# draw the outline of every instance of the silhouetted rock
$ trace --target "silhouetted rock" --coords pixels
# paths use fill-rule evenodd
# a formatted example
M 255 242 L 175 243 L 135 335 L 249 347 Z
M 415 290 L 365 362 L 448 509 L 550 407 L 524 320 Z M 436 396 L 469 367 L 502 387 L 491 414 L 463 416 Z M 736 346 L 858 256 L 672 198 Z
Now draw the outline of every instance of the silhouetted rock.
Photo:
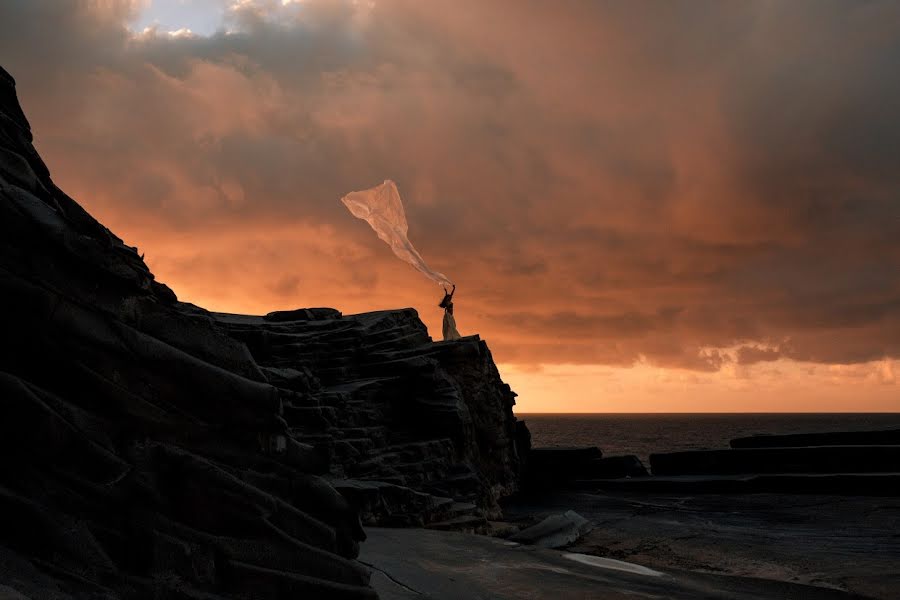
M 588 472 L 594 462 L 602 458 L 602 451 L 596 447 L 540 447 L 531 449 L 527 455 L 523 480 L 523 488 L 530 491 L 544 491 L 555 488 L 566 487 L 569 483 L 579 479 L 590 478 Z
M 591 530 L 592 526 L 589 522 L 576 512 L 569 510 L 562 514 L 551 515 L 534 525 L 516 533 L 509 537 L 510 541 L 546 548 L 560 548 L 568 545 L 576 541 Z
M 580 481 L 574 487 L 584 490 L 609 492 L 648 493 L 722 494 L 758 494 L 762 493 L 800 495 L 861 496 L 900 496 L 900 473 L 824 473 L 820 474 L 786 473 L 780 474 L 689 475 L 656 476 L 628 479 L 600 479 Z
M 775 435 L 757 435 L 733 439 L 730 443 L 731 448 L 760 448 L 847 445 L 900 445 L 900 429 L 889 430 L 846 432 L 833 432 Z
M 30 127 L 16 100 L 13 80 L 4 71 L 0 80 L 0 291 L 5 303 L 0 315 L 0 520 L 0 563 L 4 584 L 31 598 L 158 598 L 241 597 L 276 598 L 288 590 L 322 598 L 373 598 L 368 571 L 353 560 L 364 534 L 351 504 L 315 473 L 328 473 L 329 457 L 293 438 L 282 415 L 287 391 L 271 385 L 244 345 L 227 335 L 205 311 L 179 303 L 170 289 L 156 281 L 137 252 L 103 227 L 54 185 L 32 145 Z
M 284 399 L 284 417 L 294 436 L 332 456 L 331 475 L 335 478 L 391 484 L 370 486 L 340 484 L 368 524 L 389 525 L 434 523 L 447 520 L 440 508 L 448 499 L 473 505 L 473 518 L 482 520 L 499 516 L 498 499 L 517 491 L 520 470 L 519 449 L 522 428 L 512 414 L 515 395 L 501 379 L 486 344 L 474 335 L 450 342 L 433 343 L 414 309 L 405 309 L 350 315 L 321 313 L 316 319 L 277 320 L 243 315 L 214 314 L 214 318 L 237 340 L 243 341 L 269 378 L 298 393 Z
M 614 456 L 593 460 L 589 466 L 585 473 L 586 477 L 599 478 L 647 477 L 649 474 L 646 468 L 637 456 L 633 455 L 625 455 L 621 456 Z
M 5 303 L 0 315 L 0 548 L 1 593 L 37 599 L 98 598 L 372 598 L 368 571 L 354 560 L 364 536 L 358 512 L 369 522 L 415 524 L 478 520 L 497 512 L 497 498 L 516 490 L 519 467 L 513 393 L 499 378 L 487 346 L 476 337 L 434 345 L 412 309 L 343 317 L 333 309 L 303 309 L 253 317 L 214 314 L 178 300 L 169 288 L 156 281 L 135 248 L 126 245 L 55 186 L 33 146 L 30 127 L 17 102 L 13 79 L 0 68 L 0 291 Z
M 819 446 L 815 447 L 760 448 L 686 451 L 670 453 L 650 454 L 651 469 L 654 475 L 720 475 L 743 474 L 806 473 L 853 473 L 900 472 L 900 446 Z
M 270 312 L 263 317 L 264 320 L 272 322 L 304 321 L 339 318 L 342 314 L 334 308 L 301 308 L 295 310 Z
M 547 447 L 531 449 L 527 456 L 523 480 L 523 489 L 532 492 L 545 492 L 556 489 L 589 489 L 594 487 L 593 481 L 600 479 L 636 477 L 644 477 L 649 474 L 640 459 L 633 455 L 602 457 L 602 451 L 595 447 Z

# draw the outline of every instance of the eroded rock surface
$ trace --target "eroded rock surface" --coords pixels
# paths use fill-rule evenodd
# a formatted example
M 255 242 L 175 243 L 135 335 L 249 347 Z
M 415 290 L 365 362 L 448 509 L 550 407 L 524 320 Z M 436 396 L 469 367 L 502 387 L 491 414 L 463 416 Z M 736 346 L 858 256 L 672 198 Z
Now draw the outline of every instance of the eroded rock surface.
M 172 291 L 156 281 L 135 249 L 127 246 L 54 185 L 33 146 L 29 125 L 17 103 L 13 79 L 0 69 L 0 312 L 0 566 L 4 585 L 26 598 L 197 598 L 280 597 L 373 598 L 368 571 L 354 560 L 364 535 L 355 510 L 320 474 L 328 473 L 328 460 L 292 438 L 283 416 L 286 391 L 271 385 L 244 345 L 227 335 L 203 311 L 178 303 Z
M 612 600 L 656 599 L 765 600 L 849 600 L 863 597 L 842 590 L 797 583 L 685 570 L 675 567 L 649 568 L 633 562 L 515 544 L 490 537 L 411 529 L 385 529 L 373 528 L 369 542 L 363 546 L 360 559 L 375 568 L 372 581 L 383 600 L 521 600 L 525 599 Z M 400 553 L 395 551 L 399 546 L 407 551 Z
M 515 489 L 518 465 L 512 391 L 500 381 L 486 345 L 475 337 L 450 344 L 432 344 L 413 310 L 343 317 L 334 309 L 303 309 L 254 317 L 222 316 L 182 302 L 150 272 L 136 249 L 125 244 L 55 186 L 33 146 L 31 129 L 17 101 L 13 79 L 0 68 L 0 332 L 0 576 L 2 594 L 33 599 L 111 598 L 374 598 L 367 570 L 355 560 L 363 534 L 359 513 L 368 521 L 411 524 L 482 520 L 497 511 L 497 498 Z
M 517 491 L 522 447 L 521 425 L 512 414 L 515 395 L 502 381 L 486 344 L 475 335 L 455 341 L 433 343 L 414 309 L 407 309 L 346 316 L 325 311 L 315 316 L 305 313 L 279 313 L 277 318 L 221 314 L 212 315 L 236 339 L 244 343 L 268 377 L 294 392 L 286 401 L 284 415 L 294 438 L 330 457 L 333 483 L 359 506 L 366 524 L 393 525 L 431 525 L 441 528 L 473 529 L 499 514 L 498 499 Z
M 715 574 L 730 581 L 749 597 L 766 598 L 817 598 L 840 597 L 837 591 L 860 597 L 894 600 L 900 587 L 900 538 L 896 535 L 900 524 L 900 499 L 893 497 L 861 497 L 756 493 L 743 495 L 693 494 L 685 490 L 669 493 L 644 490 L 637 493 L 622 491 L 603 493 L 557 492 L 530 503 L 526 500 L 507 505 L 505 515 L 507 519 L 533 518 L 567 509 L 574 510 L 595 524 L 594 529 L 567 551 L 626 561 L 672 573 Z M 732 594 L 678 594 L 673 592 L 662 597 L 740 597 Z M 777 586 L 777 582 L 815 586 L 795 589 Z

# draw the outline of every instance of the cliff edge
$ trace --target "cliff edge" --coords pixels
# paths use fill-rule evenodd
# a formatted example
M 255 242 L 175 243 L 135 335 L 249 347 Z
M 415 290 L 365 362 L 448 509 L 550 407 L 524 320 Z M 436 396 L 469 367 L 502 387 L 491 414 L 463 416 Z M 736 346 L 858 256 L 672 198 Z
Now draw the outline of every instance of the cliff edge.
M 512 414 L 514 395 L 500 379 L 486 344 L 476 337 L 434 344 L 411 309 L 346 316 L 329 309 L 307 309 L 258 317 L 216 314 L 179 301 L 170 289 L 156 280 L 139 255 L 54 185 L 32 142 L 31 128 L 16 98 L 14 79 L 0 67 L 0 291 L 2 295 L 0 359 L 0 595 L 38 599 L 95 598 L 373 598 L 369 571 L 354 559 L 365 536 L 360 522 L 474 529 L 498 513 L 497 499 L 516 490 L 525 430 Z

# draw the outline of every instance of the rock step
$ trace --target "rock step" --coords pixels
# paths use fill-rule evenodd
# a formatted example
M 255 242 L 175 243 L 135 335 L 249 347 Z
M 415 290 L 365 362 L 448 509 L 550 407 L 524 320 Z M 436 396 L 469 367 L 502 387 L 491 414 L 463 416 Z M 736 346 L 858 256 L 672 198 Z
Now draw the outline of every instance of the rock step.
M 362 481 L 391 484 L 397 486 L 411 488 L 407 478 L 399 474 L 389 474 L 379 473 L 371 475 L 360 476 L 354 472 L 348 474 Z
M 338 355 L 330 355 L 324 356 L 304 349 L 303 353 L 296 351 L 289 353 L 285 353 L 285 356 L 273 355 L 271 360 L 266 362 L 266 366 L 274 366 L 284 368 L 295 368 L 300 365 L 308 367 L 314 370 L 317 376 L 320 376 L 319 370 L 333 371 L 346 370 L 348 374 L 354 373 L 354 365 L 359 364 L 359 357 L 357 352 Z
M 269 367 L 261 366 L 260 368 L 269 383 L 277 387 L 297 392 L 303 394 L 316 389 L 319 384 L 318 379 L 314 376 L 310 370 L 305 367 L 300 369 L 292 368 L 287 368 Z M 314 398 L 308 397 L 310 402 L 314 402 Z
M 448 457 L 452 455 L 454 451 L 452 441 L 448 438 L 439 438 L 431 440 L 411 442 L 400 444 L 391 445 L 386 447 L 386 453 L 390 453 L 398 456 L 399 458 L 409 460 L 428 457 L 434 457 L 436 454 L 442 457 Z
M 377 455 L 370 459 L 356 462 L 352 461 L 343 461 L 344 468 L 348 473 L 361 478 L 383 480 L 393 479 L 399 477 L 404 479 L 403 485 L 421 485 L 431 482 L 439 482 L 447 478 L 447 465 L 436 461 L 431 461 L 427 464 L 412 463 L 390 464 L 381 463 Z
M 291 404 L 283 405 L 283 417 L 289 426 L 304 429 L 326 429 L 336 422 L 336 412 L 334 408 L 329 406 L 295 406 Z
M 321 406 L 339 407 L 354 399 L 354 392 L 350 390 L 342 390 L 325 388 L 315 393 L 314 397 L 318 401 Z
M 846 432 L 835 432 L 777 435 L 758 435 L 733 439 L 730 443 L 731 448 L 764 448 L 842 445 L 900 445 L 900 428 L 890 430 Z
M 362 476 L 370 477 L 388 476 L 393 477 L 398 475 L 406 477 L 413 477 L 421 482 L 438 480 L 444 478 L 447 474 L 449 462 L 445 459 L 435 458 L 426 458 L 419 461 L 407 462 L 397 462 L 392 458 L 385 458 L 385 455 L 375 454 L 369 458 L 355 462 L 345 463 L 345 468 L 350 472 Z
M 270 355 L 283 357 L 288 355 L 295 356 L 320 356 L 325 357 L 347 352 L 348 350 L 357 351 L 360 346 L 360 340 L 358 336 L 275 333 L 266 332 L 264 336 L 266 348 Z
M 467 515 L 474 515 L 480 512 L 480 509 L 473 503 L 451 501 L 447 515 L 448 518 L 454 518 Z
M 433 360 L 422 356 L 413 356 L 408 358 L 392 359 L 376 362 L 367 361 L 366 363 L 359 365 L 358 371 L 361 376 L 372 377 L 382 375 L 407 377 L 411 375 L 418 377 L 422 377 L 423 375 L 434 371 L 436 365 Z
M 352 600 L 365 599 L 377 600 L 378 596 L 374 589 L 362 584 L 354 585 L 341 584 L 311 576 L 276 570 L 231 560 L 225 560 L 222 569 L 228 583 L 236 590 L 251 594 L 245 597 L 270 597 L 331 598 L 338 600 Z M 260 590 L 272 590 L 264 596 L 258 596 Z
M 451 531 L 475 533 L 484 530 L 487 526 L 487 521 L 485 517 L 473 515 L 466 515 L 436 522 L 426 523 L 425 528 L 430 529 L 444 531 Z
M 655 454 L 650 455 L 651 469 L 654 475 L 718 475 L 741 474 L 814 473 L 849 473 L 900 472 L 900 446 L 816 446 L 806 447 L 702 450 Z
M 600 458 L 586 458 L 575 461 L 566 461 L 563 454 L 559 459 L 540 461 L 528 461 L 523 479 L 523 485 L 526 489 L 542 491 L 553 488 L 569 488 L 573 482 L 581 480 L 633 477 L 647 477 L 649 473 L 639 458 L 633 455 L 615 456 Z
M 339 432 L 342 435 L 348 438 L 357 438 L 364 437 L 376 440 L 386 440 L 388 436 L 388 429 L 382 425 L 377 426 L 365 427 L 357 427 L 341 428 Z
M 375 448 L 373 440 L 366 438 L 347 438 L 338 436 L 334 442 L 335 457 L 344 464 L 349 460 L 357 460 L 362 457 L 369 456 Z
M 657 476 L 629 479 L 605 479 L 573 481 L 573 487 L 586 490 L 644 493 L 728 494 L 770 493 L 775 494 L 812 494 L 846 496 L 879 496 L 900 497 L 900 473 L 857 473 L 807 474 L 796 473 L 788 474 L 733 475 L 729 476 Z
M 435 496 L 400 485 L 388 482 L 353 479 L 332 479 L 331 483 L 360 513 L 360 518 L 365 525 L 398 526 L 422 526 L 427 520 L 438 520 L 451 513 L 455 502 L 450 498 Z
M 385 333 L 389 333 L 378 341 L 367 340 L 366 347 L 366 351 L 367 355 L 376 354 L 387 351 L 404 351 L 410 349 L 421 349 L 424 343 L 428 343 L 427 340 L 423 340 L 421 333 L 398 328 Z
M 481 488 L 481 483 L 477 475 L 470 472 L 463 474 L 451 475 L 438 480 L 426 482 L 422 485 L 422 489 L 430 494 L 451 497 L 459 501 L 467 502 L 476 501 L 478 497 L 476 491 Z
M 405 485 L 416 488 L 420 488 L 432 482 L 442 481 L 446 475 L 446 469 L 425 469 L 419 470 L 411 469 L 397 468 L 397 473 L 403 480 Z
M 283 322 L 331 321 L 342 318 L 342 313 L 335 309 L 327 307 L 312 307 L 290 310 L 274 311 L 266 314 L 262 317 L 263 321 L 279 323 Z
M 327 387 L 322 390 L 324 392 L 345 392 L 354 395 L 375 393 L 392 384 L 403 384 L 397 377 L 369 377 L 371 378 L 355 377 Z

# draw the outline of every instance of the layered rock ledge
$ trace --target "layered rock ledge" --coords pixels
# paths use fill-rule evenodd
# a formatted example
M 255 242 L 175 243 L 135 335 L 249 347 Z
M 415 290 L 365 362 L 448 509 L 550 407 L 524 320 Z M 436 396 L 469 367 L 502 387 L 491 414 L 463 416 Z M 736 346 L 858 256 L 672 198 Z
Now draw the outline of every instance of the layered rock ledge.
M 33 145 L 30 126 L 16 99 L 14 80 L 0 68 L 0 291 L 2 295 L 0 359 L 0 593 L 36 600 L 78 598 L 224 599 L 229 598 L 373 598 L 369 570 L 355 560 L 365 534 L 360 522 L 402 524 L 429 524 L 441 528 L 473 529 L 498 512 L 497 499 L 515 490 L 519 465 L 512 391 L 501 381 L 486 345 L 478 337 L 434 345 L 412 309 L 343 317 L 332 309 L 306 309 L 257 317 L 213 314 L 178 300 L 170 289 L 156 280 L 136 250 L 105 228 L 55 185 Z
M 498 499 L 517 491 L 521 457 L 528 449 L 512 411 L 515 393 L 502 381 L 485 342 L 475 335 L 450 342 L 433 342 L 413 308 L 345 316 L 327 308 L 255 317 L 214 313 L 213 318 L 234 338 L 244 343 L 269 380 L 291 392 L 285 400 L 284 415 L 294 439 L 313 448 L 328 461 L 330 479 L 360 510 L 367 525 L 429 525 L 448 528 L 474 529 L 486 519 L 500 517 Z

